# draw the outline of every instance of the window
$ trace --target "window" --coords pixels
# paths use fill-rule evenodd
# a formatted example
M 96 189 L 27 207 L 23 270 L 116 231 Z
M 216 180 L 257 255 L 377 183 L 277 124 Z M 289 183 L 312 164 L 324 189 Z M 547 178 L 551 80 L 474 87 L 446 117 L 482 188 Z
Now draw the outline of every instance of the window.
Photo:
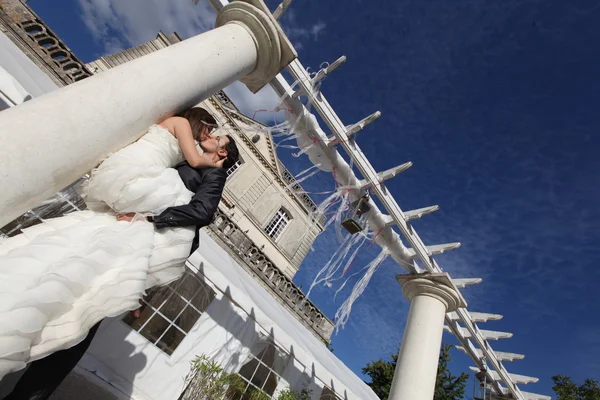
M 241 157 L 238 161 L 229 168 L 228 168 L 226 172 L 227 176 L 227 179 L 237 171 L 242 164 L 242 162 Z
M 291 219 L 288 213 L 281 207 L 273 217 L 267 226 L 266 225 L 265 231 L 269 237 L 276 241 L 278 240 L 282 233 L 285 229 Z
M 220 101 L 223 105 L 230 106 L 231 106 L 231 102 L 227 95 L 226 95 L 224 91 L 220 90 L 215 95 Z
M 137 310 L 128 313 L 122 320 L 128 325 L 166 353 L 171 355 L 215 297 L 215 292 L 190 271 L 186 269 L 186 271 L 180 279 L 168 285 L 151 289 L 142 300 L 142 306 Z
M 318 400 L 340 400 L 340 398 L 333 390 L 326 386 L 324 386 L 320 396 Z
M 229 393 L 228 396 L 230 400 L 250 400 L 253 392 L 260 391 L 271 397 L 274 393 L 280 378 L 287 364 L 290 359 L 290 355 L 273 343 L 270 339 L 261 334 L 261 339 L 256 343 L 251 352 L 246 363 L 242 366 L 238 373 L 244 384 L 244 389 L 242 394 L 236 393 Z

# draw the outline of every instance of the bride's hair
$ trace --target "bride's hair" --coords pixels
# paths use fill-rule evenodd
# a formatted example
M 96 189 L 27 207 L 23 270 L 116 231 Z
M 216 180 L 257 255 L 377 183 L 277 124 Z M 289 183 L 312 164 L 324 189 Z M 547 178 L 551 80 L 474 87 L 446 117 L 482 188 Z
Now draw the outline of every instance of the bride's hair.
M 176 115 L 176 116 L 186 118 L 189 122 L 191 126 L 193 136 L 195 140 L 200 141 L 200 139 L 203 127 L 206 126 L 216 128 L 217 124 L 215 118 L 206 110 L 202 108 L 198 107 L 194 107 L 186 110 Z

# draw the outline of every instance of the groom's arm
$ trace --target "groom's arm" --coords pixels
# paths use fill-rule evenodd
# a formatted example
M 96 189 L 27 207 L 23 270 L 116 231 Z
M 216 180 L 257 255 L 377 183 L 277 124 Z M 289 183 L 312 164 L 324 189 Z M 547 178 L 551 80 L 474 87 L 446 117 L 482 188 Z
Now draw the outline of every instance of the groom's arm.
M 199 188 L 189 204 L 185 205 L 167 208 L 164 212 L 154 218 L 154 224 L 159 229 L 169 227 L 198 226 L 202 227 L 210 224 L 217 209 L 221 198 L 226 179 L 226 171 L 222 168 L 212 168 L 204 178 Z

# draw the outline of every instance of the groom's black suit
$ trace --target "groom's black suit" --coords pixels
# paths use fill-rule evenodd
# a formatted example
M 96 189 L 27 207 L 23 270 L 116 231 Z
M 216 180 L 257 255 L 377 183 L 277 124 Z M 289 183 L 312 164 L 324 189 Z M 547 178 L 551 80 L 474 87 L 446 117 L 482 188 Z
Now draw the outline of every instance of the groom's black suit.
M 180 206 L 167 208 L 164 212 L 154 218 L 154 225 L 159 229 L 170 227 L 196 226 L 196 233 L 190 255 L 199 247 L 199 229 L 210 224 L 219 204 L 226 179 L 226 171 L 222 168 L 193 168 L 186 162 L 182 162 L 175 167 L 184 183 L 189 190 L 195 193 L 189 204 Z M 83 356 L 90 344 L 101 322 L 100 320 L 90 331 L 87 337 L 80 343 L 68 349 L 56 352 L 40 360 L 32 362 L 15 387 L 13 392 L 3 400 L 47 400 Z
M 197 249 L 199 244 L 199 229 L 210 224 L 213 218 L 219 204 L 226 179 L 226 171 L 222 168 L 192 168 L 186 161 L 175 166 L 186 187 L 191 191 L 195 193 L 189 204 L 176 207 L 170 207 L 154 219 L 155 226 L 159 229 L 169 227 L 196 226 L 196 235 L 193 242 L 191 254 Z

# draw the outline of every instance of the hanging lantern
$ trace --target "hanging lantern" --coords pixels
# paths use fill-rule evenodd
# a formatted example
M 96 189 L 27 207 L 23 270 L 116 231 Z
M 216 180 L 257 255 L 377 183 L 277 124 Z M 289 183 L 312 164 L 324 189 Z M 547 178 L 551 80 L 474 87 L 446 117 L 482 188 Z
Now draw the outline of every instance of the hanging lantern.
M 342 226 L 351 234 L 355 234 L 364 230 L 365 226 L 363 221 L 361 221 L 361 217 L 369 211 L 370 211 L 370 207 L 368 204 L 369 197 L 368 194 L 362 197 L 358 200 L 350 204 L 350 213 L 345 220 L 342 221 Z
M 491 393 L 489 393 L 488 389 L 487 376 L 485 370 L 481 370 L 474 376 L 473 397 L 472 395 L 473 400 L 491 400 Z M 479 385 L 476 385 L 478 381 Z

